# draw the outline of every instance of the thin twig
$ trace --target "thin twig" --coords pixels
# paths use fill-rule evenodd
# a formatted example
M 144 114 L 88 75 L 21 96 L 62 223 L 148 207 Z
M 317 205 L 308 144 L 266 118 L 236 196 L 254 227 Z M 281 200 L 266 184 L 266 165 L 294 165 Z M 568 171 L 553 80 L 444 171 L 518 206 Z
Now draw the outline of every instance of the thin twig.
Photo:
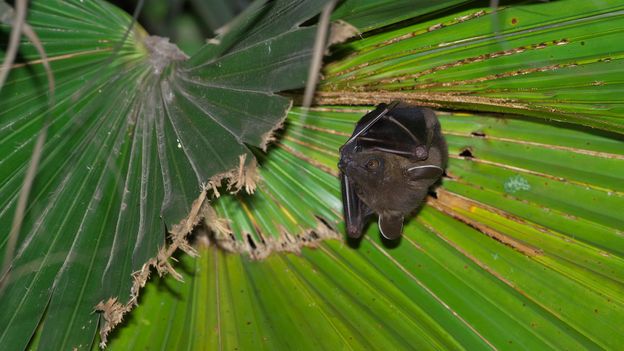
M 8 239 L 2 266 L 0 273 L 0 296 L 2 295 L 6 286 L 10 279 L 10 267 L 25 213 L 28 198 L 37 170 L 42 154 L 43 147 L 45 143 L 50 122 L 50 112 L 55 103 L 54 93 L 55 89 L 55 84 L 53 74 L 48 59 L 41 42 L 32 28 L 27 23 L 21 23 L 20 27 L 38 51 L 47 74 L 49 90 L 49 95 L 47 116 L 45 117 L 44 124 L 37 138 L 24 180 L 22 187 L 21 187 L 10 233 Z M 130 23 L 121 41 L 116 47 L 107 64 L 111 62 L 121 49 L 131 30 L 135 23 L 144 3 L 144 0 L 140 0 L 136 7 Z M 20 13 L 20 5 L 25 6 L 27 0 L 18 0 L 16 4 L 17 8 L 16 13 L 16 19 Z M 25 15 L 25 7 L 22 16 L 22 22 Z
M 318 80 L 322 62 L 322 60 L 325 50 L 330 24 L 330 16 L 336 4 L 337 0 L 332 0 L 323 8 L 317 28 L 316 38 L 314 44 L 312 61 L 308 72 L 308 76 L 304 93 L 303 102 L 302 106 L 306 109 L 310 107 L 312 102 Z
M 326 45 L 330 23 L 330 16 L 337 1 L 338 0 L 333 0 L 326 4 L 321 13 L 317 28 L 314 46 L 313 47 L 312 59 L 310 65 L 302 102 L 302 113 L 299 127 L 295 128 L 298 132 L 306 122 L 308 116 L 308 112 L 313 100 L 316 91 L 316 87 L 321 69 L 322 61 L 326 49 Z
M 54 95 L 55 91 L 55 81 L 53 73 L 51 68 L 49 62 L 47 55 L 39 38 L 32 28 L 28 23 L 24 23 L 23 30 L 24 35 L 28 38 L 35 48 L 40 56 L 42 65 L 43 65 L 47 76 L 48 82 L 49 97 L 50 97 L 48 105 L 51 107 L 55 105 L 55 99 Z
M 25 19 L 27 4 L 27 0 L 17 0 L 15 3 L 16 9 L 13 17 L 12 28 L 8 47 L 2 67 L 0 69 L 0 91 L 4 85 L 6 79 L 17 54 L 23 26 Z
M 500 34 L 500 26 L 498 20 L 498 14 L 499 0 L 490 0 L 489 4 L 492 11 L 492 25 L 491 29 L 497 39 Z
M 9 271 L 19 234 L 23 221 L 28 198 L 38 167 L 41 157 L 44 144 L 47 137 L 48 128 L 51 120 L 50 115 L 52 109 L 55 104 L 55 82 L 53 73 L 49 64 L 47 55 L 39 38 L 30 25 L 26 23 L 21 23 L 22 31 L 35 47 L 39 54 L 47 76 L 49 93 L 48 106 L 43 126 L 37 138 L 23 183 L 21 187 L 11 228 L 9 235 L 2 266 L 0 273 L 0 297 L 9 280 L 10 273 Z M 23 2 L 25 7 L 26 0 L 20 0 L 17 5 L 16 17 L 20 11 L 19 3 Z

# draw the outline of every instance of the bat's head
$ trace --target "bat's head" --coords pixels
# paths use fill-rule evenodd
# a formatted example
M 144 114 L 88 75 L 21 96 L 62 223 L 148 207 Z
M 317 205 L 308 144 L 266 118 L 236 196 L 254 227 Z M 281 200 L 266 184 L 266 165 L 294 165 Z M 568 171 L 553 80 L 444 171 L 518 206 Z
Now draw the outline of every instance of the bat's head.
M 364 152 L 343 152 L 340 159 L 339 168 L 353 183 L 357 184 L 359 189 L 366 189 L 370 190 L 377 189 L 381 186 L 383 182 L 388 180 L 393 162 L 389 158 L 387 153 L 376 151 L 366 151 Z
M 426 160 L 414 162 L 407 158 L 381 151 L 368 150 L 359 152 L 342 153 L 339 167 L 343 173 L 354 186 L 357 196 L 376 212 L 380 214 L 384 211 L 390 211 L 404 215 L 420 203 L 426 194 L 428 188 L 436 182 L 443 173 L 443 168 L 431 160 Z

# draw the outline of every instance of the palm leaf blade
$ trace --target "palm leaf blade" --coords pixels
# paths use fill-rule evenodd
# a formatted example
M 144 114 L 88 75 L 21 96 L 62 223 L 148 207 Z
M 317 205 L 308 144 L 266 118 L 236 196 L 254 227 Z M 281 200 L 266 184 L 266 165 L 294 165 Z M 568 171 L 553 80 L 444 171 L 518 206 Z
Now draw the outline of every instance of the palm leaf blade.
M 621 342 L 622 299 L 620 278 L 624 269 L 621 251 L 620 219 L 606 214 L 621 207 L 624 199 L 607 177 L 591 177 L 578 184 L 558 176 L 557 167 L 546 167 L 585 151 L 586 140 L 591 140 L 590 150 L 617 170 L 624 167 L 622 153 L 605 152 L 616 147 L 612 138 L 588 131 L 564 128 L 562 124 L 519 118 L 502 120 L 484 115 L 442 114 L 440 119 L 454 156 L 464 148 L 475 150 L 473 157 L 452 157 L 448 175 L 435 198 L 405 228 L 405 235 L 400 245 L 389 249 L 381 240 L 373 223 L 356 250 L 332 240 L 316 244 L 317 249 L 303 248 L 298 256 L 280 252 L 260 262 L 225 253 L 214 247 L 202 250 L 202 259 L 187 262 L 199 268 L 185 279 L 210 282 L 188 295 L 173 297 L 162 291 L 150 290 L 133 318 L 140 318 L 153 302 L 173 300 L 194 307 L 211 300 L 207 313 L 189 313 L 178 320 L 192 320 L 197 334 L 191 337 L 222 345 L 241 345 L 246 342 L 267 343 L 273 347 L 295 347 L 315 350 L 324 345 L 299 343 L 299 331 L 290 329 L 294 320 L 307 330 L 306 339 L 326 341 L 334 347 L 361 349 L 381 346 L 401 349 L 439 347 L 449 349 L 541 349 L 616 348 Z M 230 220 L 235 240 L 217 236 L 215 244 L 256 257 L 265 257 L 263 250 L 282 250 L 267 243 L 277 236 L 277 242 L 305 242 L 318 227 L 312 214 L 327 213 L 322 219 L 332 228 L 341 226 L 338 182 L 335 177 L 336 145 L 345 141 L 355 121 L 366 111 L 362 108 L 324 108 L 306 113 L 296 110 L 290 113 L 286 129 L 278 144 L 261 163 L 261 181 L 257 196 L 234 199 L 225 197 L 216 200 L 216 212 Z M 517 149 L 505 150 L 506 143 L 526 142 L 517 130 L 529 131 L 530 148 L 524 148 L 523 169 L 516 166 Z M 480 162 L 489 154 L 476 151 L 482 144 L 506 154 L 497 162 Z M 123 348 L 139 331 L 130 325 L 111 346 Z M 284 234 L 273 229 L 290 226 L 301 234 L 284 239 Z M 606 212 L 598 211 L 598 205 L 573 203 L 584 196 L 597 202 Z M 531 158 L 549 151 L 566 151 L 539 158 Z M 281 209 L 297 219 L 274 214 Z M 314 197 L 303 189 L 315 189 Z M 278 208 L 268 206 L 268 197 Z

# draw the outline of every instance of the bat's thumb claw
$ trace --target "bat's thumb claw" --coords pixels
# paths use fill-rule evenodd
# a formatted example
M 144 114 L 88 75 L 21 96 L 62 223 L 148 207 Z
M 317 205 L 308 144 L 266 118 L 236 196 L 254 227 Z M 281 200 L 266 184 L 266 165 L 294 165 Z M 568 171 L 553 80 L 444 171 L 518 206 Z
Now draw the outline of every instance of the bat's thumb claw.
M 362 236 L 362 230 L 357 228 L 348 228 L 347 230 L 347 234 L 350 238 L 357 239 Z
M 403 216 L 380 216 L 378 223 L 380 231 L 383 237 L 389 240 L 396 240 L 401 236 L 403 224 Z
M 347 226 L 347 234 L 350 238 L 357 239 L 362 236 L 362 228 L 358 228 L 357 226 Z

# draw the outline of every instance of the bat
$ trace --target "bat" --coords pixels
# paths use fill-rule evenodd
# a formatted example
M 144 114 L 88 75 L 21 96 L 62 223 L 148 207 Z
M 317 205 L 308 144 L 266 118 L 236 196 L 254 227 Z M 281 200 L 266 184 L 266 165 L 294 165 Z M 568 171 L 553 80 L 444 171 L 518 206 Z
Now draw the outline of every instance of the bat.
M 393 240 L 401 237 L 404 217 L 422 204 L 430 188 L 442 175 L 446 166 L 448 155 L 447 147 L 441 132 L 440 124 L 434 112 L 427 108 L 413 106 L 397 101 L 388 104 L 382 103 L 359 120 L 352 135 L 340 149 L 340 160 L 338 166 L 341 172 L 342 192 L 344 215 L 348 236 L 352 238 L 361 238 L 364 225 L 373 213 L 377 213 L 379 217 L 378 223 L 381 234 L 387 239 Z

